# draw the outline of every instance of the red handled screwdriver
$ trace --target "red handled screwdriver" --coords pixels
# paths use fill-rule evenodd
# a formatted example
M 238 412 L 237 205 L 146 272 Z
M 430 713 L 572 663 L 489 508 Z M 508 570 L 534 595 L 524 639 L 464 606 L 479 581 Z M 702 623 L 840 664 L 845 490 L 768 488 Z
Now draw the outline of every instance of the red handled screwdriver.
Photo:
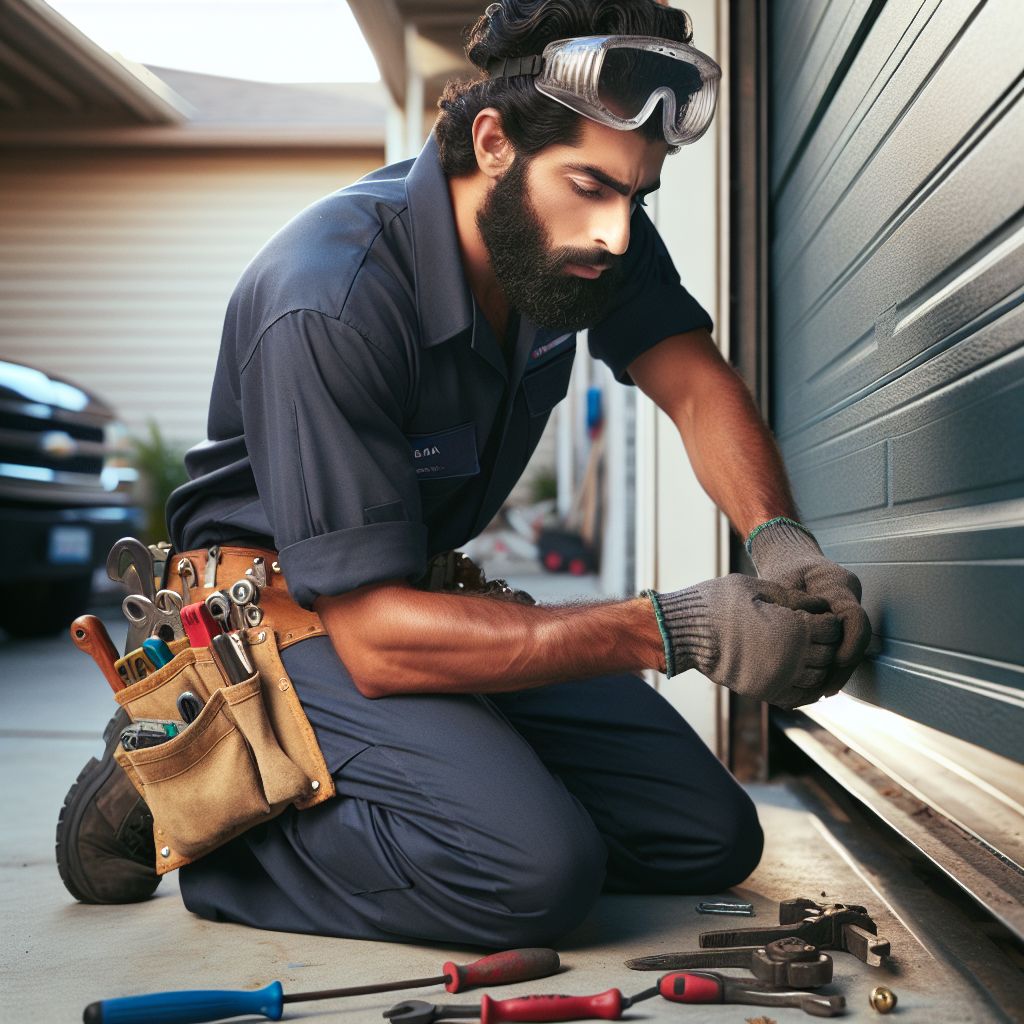
M 442 966 L 442 975 L 396 982 L 290 994 L 284 993 L 280 982 L 276 981 L 260 990 L 200 990 L 167 992 L 97 1001 L 87 1006 L 83 1014 L 84 1024 L 197 1024 L 245 1014 L 259 1014 L 271 1020 L 281 1020 L 284 1003 L 328 999 L 444 983 L 447 992 L 458 992 L 470 987 L 513 983 L 547 976 L 556 973 L 561 963 L 556 951 L 544 948 L 524 948 L 493 954 L 463 966 L 449 961 Z

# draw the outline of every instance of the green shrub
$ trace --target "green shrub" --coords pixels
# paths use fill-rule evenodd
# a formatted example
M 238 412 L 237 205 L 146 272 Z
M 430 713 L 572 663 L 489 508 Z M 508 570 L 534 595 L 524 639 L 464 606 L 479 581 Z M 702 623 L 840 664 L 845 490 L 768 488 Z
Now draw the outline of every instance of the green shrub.
M 168 538 L 168 530 L 165 519 L 165 506 L 171 491 L 189 479 L 183 463 L 185 447 L 171 444 L 164 437 L 155 421 L 150 419 L 148 423 L 149 432 L 148 439 L 133 438 L 134 463 L 140 474 L 141 496 L 146 517 L 146 543 L 154 543 Z

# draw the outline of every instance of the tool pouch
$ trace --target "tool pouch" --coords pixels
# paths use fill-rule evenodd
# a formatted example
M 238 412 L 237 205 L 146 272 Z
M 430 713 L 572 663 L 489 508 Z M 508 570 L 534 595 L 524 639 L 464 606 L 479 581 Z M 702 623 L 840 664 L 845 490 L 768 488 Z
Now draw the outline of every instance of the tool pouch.
M 113 754 L 153 813 L 157 873 L 163 874 L 190 863 L 248 829 L 283 812 L 290 805 L 304 810 L 334 796 L 335 787 L 313 732 L 282 663 L 273 629 L 253 628 L 245 631 L 255 674 L 236 685 L 227 685 L 208 648 L 191 648 L 184 640 L 171 643 L 172 661 L 115 696 L 131 719 L 177 719 L 177 695 L 188 689 L 205 701 L 199 716 L 177 736 L 160 745 L 130 752 L 116 746 Z

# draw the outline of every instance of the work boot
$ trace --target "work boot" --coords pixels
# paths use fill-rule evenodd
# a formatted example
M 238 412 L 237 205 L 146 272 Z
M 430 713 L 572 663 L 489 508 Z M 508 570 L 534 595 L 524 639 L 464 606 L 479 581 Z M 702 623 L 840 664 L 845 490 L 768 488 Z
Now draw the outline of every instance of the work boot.
M 149 898 L 161 880 L 156 873 L 152 815 L 125 773 L 112 756 L 122 730 L 131 723 L 125 711 L 120 708 L 103 732 L 105 748 L 102 759 L 90 758 L 66 796 L 56 827 L 56 860 L 61 879 L 73 898 L 85 903 L 106 904 L 135 902 Z

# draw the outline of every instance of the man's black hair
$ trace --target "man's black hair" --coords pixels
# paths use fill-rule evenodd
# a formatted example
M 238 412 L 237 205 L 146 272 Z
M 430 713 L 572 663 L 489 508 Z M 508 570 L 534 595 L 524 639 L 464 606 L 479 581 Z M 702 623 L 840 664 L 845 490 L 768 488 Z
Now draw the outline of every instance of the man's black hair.
M 441 110 L 434 127 L 444 171 L 451 178 L 473 173 L 477 167 L 472 138 L 472 124 L 478 112 L 490 106 L 501 112 L 503 129 L 517 153 L 528 158 L 550 144 L 576 145 L 582 133 L 582 116 L 536 91 L 533 76 L 490 79 L 485 70 L 493 58 L 538 56 L 549 42 L 570 37 L 596 35 L 643 35 L 689 42 L 689 20 L 683 12 L 651 0 L 503 0 L 500 5 L 493 4 L 466 33 L 466 56 L 483 73 L 476 80 L 448 81 L 437 104 Z M 659 106 L 638 130 L 649 138 L 663 140 Z

